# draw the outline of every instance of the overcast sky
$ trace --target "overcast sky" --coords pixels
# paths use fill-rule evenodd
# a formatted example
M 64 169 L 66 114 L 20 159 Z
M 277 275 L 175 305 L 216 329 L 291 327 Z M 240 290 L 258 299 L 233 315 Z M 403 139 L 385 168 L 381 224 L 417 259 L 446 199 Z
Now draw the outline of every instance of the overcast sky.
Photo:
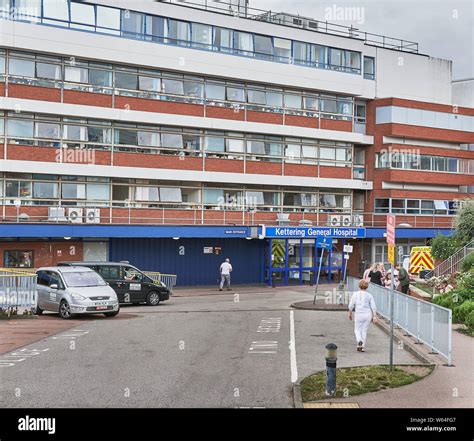
M 309 17 L 324 21 L 326 20 L 348 26 L 352 24 L 359 30 L 418 42 L 420 52 L 436 57 L 453 60 L 453 79 L 470 78 L 474 77 L 474 0 L 250 0 L 249 6 L 277 12 L 284 11 Z M 347 8 L 359 8 L 353 11 L 358 13 L 358 18 L 354 20 L 346 19 L 340 20 L 334 19 L 334 12 L 339 13 L 350 12 Z

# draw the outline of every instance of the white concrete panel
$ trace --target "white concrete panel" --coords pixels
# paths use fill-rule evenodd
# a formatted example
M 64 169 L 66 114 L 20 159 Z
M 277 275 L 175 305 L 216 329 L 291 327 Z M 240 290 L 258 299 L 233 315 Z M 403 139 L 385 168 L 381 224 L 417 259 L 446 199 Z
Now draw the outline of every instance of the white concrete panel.
M 62 175 L 96 176 L 105 177 L 166 180 L 176 181 L 178 172 L 180 181 L 187 181 L 250 184 L 261 185 L 274 185 L 296 187 L 309 187 L 342 188 L 364 190 L 372 190 L 373 182 L 366 181 L 345 179 L 270 175 L 233 173 L 167 169 L 157 169 L 138 167 L 127 167 L 66 163 L 57 163 L 34 161 L 0 160 L 0 169 L 5 172 L 24 173 L 26 169 L 31 173 L 45 173 L 46 167 L 48 173 Z
M 474 107 L 474 78 L 470 78 L 463 80 L 453 81 L 452 86 L 453 100 L 453 104 L 460 106 L 469 107 Z
M 408 53 L 377 48 L 376 76 L 377 88 L 377 98 L 394 97 L 413 100 L 446 104 L 452 104 L 451 82 L 452 66 L 451 61 Z
M 184 115 L 169 114 L 139 111 L 129 111 L 118 109 L 71 104 L 48 102 L 46 107 L 42 101 L 0 97 L 0 109 L 13 110 L 19 108 L 24 112 L 29 112 L 58 115 L 63 115 L 95 119 L 102 119 L 135 123 L 177 126 L 251 133 L 271 134 L 276 136 L 299 137 L 347 142 L 358 144 L 373 144 L 373 136 L 366 135 L 357 133 L 281 125 L 230 120 L 215 118 L 209 118 Z

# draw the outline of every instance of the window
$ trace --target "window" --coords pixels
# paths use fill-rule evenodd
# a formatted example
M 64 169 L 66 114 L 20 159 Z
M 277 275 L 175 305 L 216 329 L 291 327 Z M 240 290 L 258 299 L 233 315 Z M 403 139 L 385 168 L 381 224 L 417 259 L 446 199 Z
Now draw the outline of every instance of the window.
M 129 200 L 130 196 L 130 192 L 131 188 L 127 186 L 120 186 L 114 185 L 112 191 L 112 199 L 115 201 L 125 201 Z
M 392 199 L 392 208 L 391 212 L 394 213 L 405 213 L 405 200 L 403 199 Z
M 135 190 L 135 200 L 140 201 L 159 201 L 159 191 L 158 187 L 136 187 Z
M 421 214 L 433 214 L 434 204 L 434 202 L 432 201 L 421 200 Z
M 58 80 L 62 79 L 61 78 L 61 66 L 52 64 L 44 63 L 38 63 L 40 62 L 36 63 L 36 77 L 39 78 Z
M 161 135 L 161 142 L 163 147 L 176 148 L 183 148 L 183 138 L 181 134 L 163 133 Z
M 245 143 L 243 139 L 234 139 L 230 138 L 226 140 L 227 144 L 227 151 L 230 152 L 243 153 L 244 151 L 244 147 Z
M 194 97 L 203 98 L 204 94 L 204 84 L 202 83 L 191 81 L 184 81 L 183 87 L 184 95 L 190 97 Z
M 34 268 L 33 261 L 34 263 L 33 256 L 33 250 L 6 250 L 4 253 L 4 266 L 8 268 Z
M 458 172 L 458 159 L 454 158 L 447 158 L 448 162 L 448 169 L 446 169 L 450 172 Z
M 319 107 L 319 97 L 311 96 L 304 96 L 303 99 L 304 105 L 304 109 L 314 111 L 318 111 Z
M 102 6 L 97 6 L 97 27 L 102 28 L 100 31 L 109 33 L 118 34 L 120 29 L 120 10 Z
M 267 36 L 255 35 L 255 52 L 257 58 L 267 59 L 271 59 L 273 54 L 272 38 Z
M 84 68 L 72 67 L 65 67 L 65 81 L 67 81 L 77 83 L 88 83 L 89 79 L 89 75 L 88 69 Z
M 262 141 L 253 140 L 249 140 L 248 142 L 247 140 L 247 151 L 249 154 L 264 155 L 265 153 L 265 143 Z
M 335 160 L 336 158 L 336 151 L 334 148 L 326 147 L 320 147 L 320 159 L 323 160 Z
M 133 74 L 120 72 L 116 72 L 115 81 L 115 85 L 117 88 L 124 89 L 137 90 L 138 86 L 138 79 L 137 75 Z
M 254 206 L 259 205 L 263 205 L 264 203 L 264 193 L 261 191 L 247 191 L 246 194 L 246 204 L 251 207 Z
M 390 200 L 388 199 L 375 199 L 375 213 L 389 213 L 389 204 Z
M 5 193 L 6 197 L 15 198 L 30 198 L 32 194 L 32 183 L 29 181 L 6 181 L 6 191 Z
M 62 198 L 65 199 L 85 199 L 86 197 L 86 185 L 84 184 L 67 184 L 63 183 L 62 186 Z
M 285 108 L 301 109 L 302 107 L 302 97 L 301 95 L 289 94 L 285 94 Z
M 214 30 L 214 38 L 213 45 L 219 50 L 225 51 L 229 51 L 233 46 L 233 31 L 229 29 L 222 28 L 216 27 Z
M 37 122 L 35 124 L 35 137 L 42 138 L 52 139 L 56 139 L 60 138 L 60 124 L 47 123 Z
M 46 18 L 64 21 L 69 21 L 69 9 L 68 0 L 43 0 L 43 17 Z
M 227 100 L 232 101 L 243 102 L 247 101 L 245 99 L 245 92 L 243 88 L 233 87 L 229 87 L 228 85 L 227 90 Z
M 87 200 L 109 200 L 110 198 L 110 189 L 109 184 L 87 184 Z
M 352 116 L 353 111 L 352 108 L 352 101 L 344 99 L 339 98 L 337 101 L 337 113 L 341 115 L 347 115 Z
M 204 146 L 206 150 L 218 152 L 224 152 L 225 150 L 225 138 L 223 137 L 214 137 L 206 136 L 204 140 Z
M 267 91 L 266 93 L 266 97 L 267 105 L 270 106 L 281 108 L 283 107 L 283 94 L 280 92 Z
M 361 55 L 359 52 L 349 51 L 345 51 L 345 66 L 349 72 L 359 73 L 360 72 L 361 64 Z
M 165 41 L 166 31 L 166 19 L 159 17 L 147 15 L 146 18 L 146 32 L 149 39 L 151 38 L 153 41 L 157 41 L 161 42 Z
M 364 104 L 356 104 L 355 107 L 355 111 L 356 123 L 363 124 L 367 123 L 366 122 L 366 105 Z
M 183 136 L 183 144 L 185 149 L 190 150 L 200 150 L 201 146 L 201 138 L 198 130 L 198 132 L 194 134 L 188 134 L 184 133 Z
M 34 128 L 33 130 L 34 125 L 33 121 L 27 120 L 8 119 L 7 126 L 8 130 L 7 132 L 10 137 L 20 137 L 33 138 Z
M 182 201 L 182 196 L 181 189 L 179 188 L 172 188 L 162 187 L 159 189 L 160 199 L 163 202 L 177 202 L 181 203 Z
M 330 58 L 330 63 L 331 67 L 335 67 L 342 66 L 343 64 L 343 50 L 335 48 L 330 48 L 329 54 Z
M 205 87 L 206 91 L 206 98 L 208 99 L 225 100 L 226 98 L 226 90 L 224 85 L 213 83 L 206 83 Z
M 39 21 L 37 20 L 33 19 L 37 17 L 41 17 L 41 0 L 15 0 L 14 7 L 15 5 L 15 18 L 24 19 L 34 21 Z
M 289 40 L 278 38 L 274 38 L 274 55 L 277 60 L 285 62 L 289 62 L 289 61 L 291 57 L 291 48 L 292 44 L 291 40 Z
M 249 103 L 265 105 L 266 103 L 266 95 L 264 90 L 248 90 L 248 101 Z
M 207 48 L 212 44 L 212 27 L 208 25 L 200 24 L 196 23 L 192 23 L 192 41 L 196 47 L 200 47 Z
M 327 67 L 328 61 L 328 48 L 323 46 L 317 45 L 312 45 L 311 49 L 312 53 L 312 62 L 316 67 L 325 68 Z
M 143 14 L 126 10 L 122 10 L 122 33 L 126 35 L 134 36 L 144 34 L 144 18 Z
M 5 66 L 5 58 L 4 56 L 0 56 L 0 75 L 4 75 L 6 71 Z
M 269 141 L 265 142 L 265 153 L 266 155 L 277 156 L 281 156 L 282 154 L 282 149 L 283 147 L 281 143 L 275 142 L 267 142 Z
M 290 161 L 296 159 L 299 163 L 299 159 L 301 155 L 301 146 L 298 144 L 287 144 L 285 147 L 285 157 L 289 159 Z
M 112 72 L 103 70 L 95 69 L 89 69 L 89 83 L 92 85 L 102 87 L 111 87 L 112 85 Z
M 154 132 L 138 131 L 138 145 L 145 146 L 155 147 L 159 147 L 160 143 L 160 135 L 158 132 Z
M 82 25 L 86 25 L 95 26 L 95 15 L 94 6 L 75 2 L 71 2 L 70 4 L 71 22 L 75 22 Z
M 67 140 L 86 141 L 88 141 L 88 128 L 84 126 L 67 125 L 63 125 L 63 138 Z
M 35 76 L 35 64 L 33 61 L 10 58 L 9 63 L 9 75 L 34 78 Z
M 111 129 L 106 129 L 99 127 L 87 127 L 88 136 L 88 140 L 91 142 L 100 143 L 110 143 L 111 141 Z
M 186 22 L 169 19 L 168 22 L 168 41 L 173 44 L 183 45 L 187 45 L 190 40 L 190 24 Z
M 407 210 L 407 214 L 419 214 L 420 205 L 420 201 L 418 200 L 414 200 L 408 199 L 406 202 Z
M 119 129 L 115 129 L 115 142 L 118 144 L 134 145 L 138 145 L 138 132 L 134 130 Z
M 293 54 L 294 60 L 296 64 L 301 64 L 308 65 L 311 61 L 311 45 L 307 43 L 299 42 L 295 41 L 293 44 Z
M 48 198 L 50 199 L 54 199 L 58 197 L 58 184 L 54 183 L 46 182 L 33 182 L 33 198 L 40 198 L 44 199 Z
M 374 80 L 375 78 L 375 58 L 371 57 L 364 56 L 364 78 L 367 79 Z
M 249 55 L 254 52 L 253 41 L 253 35 L 249 33 L 240 32 L 238 31 L 234 31 L 234 49 L 243 55 Z
M 204 204 L 222 204 L 224 201 L 224 190 L 220 189 L 204 189 L 204 194 L 203 201 L 204 199 Z
M 330 99 L 323 97 L 322 96 L 321 103 L 321 111 L 325 113 L 336 114 L 337 112 L 337 103 L 336 99 Z
M 165 78 L 163 78 L 162 83 L 164 93 L 178 95 L 183 95 L 184 93 L 183 81 L 173 80 Z
M 159 92 L 161 91 L 161 80 L 160 78 L 156 78 L 144 76 L 140 76 L 138 77 L 139 83 L 139 89 L 148 91 Z

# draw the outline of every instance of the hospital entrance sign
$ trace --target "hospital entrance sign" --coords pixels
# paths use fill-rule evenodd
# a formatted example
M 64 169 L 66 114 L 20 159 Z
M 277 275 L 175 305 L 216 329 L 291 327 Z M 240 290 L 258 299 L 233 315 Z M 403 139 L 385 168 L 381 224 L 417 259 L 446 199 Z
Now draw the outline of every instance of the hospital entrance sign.
M 314 227 L 291 227 L 277 226 L 275 227 L 264 227 L 264 234 L 265 238 L 301 238 L 308 239 L 322 237 L 328 237 L 336 239 L 338 238 L 345 239 L 366 238 L 366 232 L 365 228 L 353 228 L 343 227 L 339 228 L 335 227 L 320 228 Z

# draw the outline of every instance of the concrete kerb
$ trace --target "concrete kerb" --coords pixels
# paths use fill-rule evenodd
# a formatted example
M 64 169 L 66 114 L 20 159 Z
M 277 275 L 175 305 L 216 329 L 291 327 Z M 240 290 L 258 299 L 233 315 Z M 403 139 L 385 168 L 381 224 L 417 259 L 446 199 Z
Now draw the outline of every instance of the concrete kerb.
M 294 408 L 296 409 L 300 409 L 304 408 L 303 404 L 301 391 L 301 387 L 299 382 L 298 382 L 294 384 L 293 385 L 293 394 Z

